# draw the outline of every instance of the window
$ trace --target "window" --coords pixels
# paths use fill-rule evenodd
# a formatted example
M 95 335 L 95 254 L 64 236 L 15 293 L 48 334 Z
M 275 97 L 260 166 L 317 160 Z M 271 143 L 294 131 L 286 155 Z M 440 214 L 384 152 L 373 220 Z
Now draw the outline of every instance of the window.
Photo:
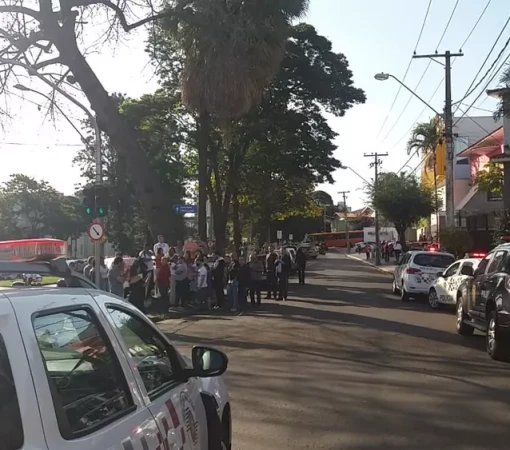
M 468 275 L 469 273 L 471 276 L 474 271 L 475 270 L 474 265 L 472 262 L 464 262 L 461 271 L 461 275 Z M 471 270 L 472 268 L 472 272 Z
M 425 267 L 441 268 L 445 268 L 454 263 L 455 259 L 451 256 L 447 255 L 432 253 L 421 253 L 423 254 L 418 254 L 414 257 L 413 264 Z
M 114 307 L 109 307 L 108 310 L 115 324 L 119 329 L 121 335 L 137 367 L 151 401 L 166 392 L 176 384 L 177 380 L 174 369 L 178 363 L 169 353 L 169 347 L 160 335 L 149 325 L 142 320 L 131 313 Z
M 33 322 L 39 346 L 48 376 L 51 391 L 60 431 L 64 439 L 73 439 L 90 433 L 132 410 L 133 404 L 126 381 L 115 354 L 102 330 L 100 330 L 92 312 L 87 309 L 75 309 L 36 316 Z
M 444 276 L 445 278 L 450 277 L 456 275 L 460 265 L 460 263 L 457 263 L 453 265 L 444 273 Z
M 485 269 L 486 269 L 489 262 L 492 259 L 493 255 L 494 254 L 489 254 L 480 262 L 475 272 L 475 275 L 480 275 L 485 273 Z
M 20 449 L 23 445 L 24 439 L 22 423 L 17 394 L 15 388 L 13 376 L 5 345 L 2 336 L 0 336 L 0 425 L 0 442 L 2 442 L 2 449 L 7 450 L 15 450 Z
M 495 255 L 490 264 L 488 268 L 487 273 L 494 273 L 498 271 L 501 267 L 504 260 L 507 252 L 505 251 L 497 251 Z

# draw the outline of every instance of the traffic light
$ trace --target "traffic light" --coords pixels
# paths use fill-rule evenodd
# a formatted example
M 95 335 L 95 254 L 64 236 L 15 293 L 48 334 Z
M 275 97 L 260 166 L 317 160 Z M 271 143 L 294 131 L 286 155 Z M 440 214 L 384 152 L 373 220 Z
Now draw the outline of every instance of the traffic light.
M 94 187 L 87 187 L 83 189 L 83 201 L 82 201 L 84 208 L 86 216 L 87 215 L 93 216 L 95 211 L 95 194 Z
M 109 207 L 109 200 L 108 189 L 103 186 L 96 186 L 95 191 L 95 207 L 96 217 L 103 217 L 107 215 Z
M 83 189 L 83 204 L 86 215 L 94 217 L 103 217 L 108 214 L 109 204 L 109 197 L 107 188 L 103 186 L 91 186 Z

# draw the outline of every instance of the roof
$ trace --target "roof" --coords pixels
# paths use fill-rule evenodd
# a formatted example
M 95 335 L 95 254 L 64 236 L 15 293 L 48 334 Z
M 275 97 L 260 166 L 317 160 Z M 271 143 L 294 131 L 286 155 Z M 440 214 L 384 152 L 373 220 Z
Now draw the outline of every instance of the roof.
M 492 132 L 488 134 L 472 145 L 458 154 L 457 157 L 464 157 L 485 155 L 491 152 L 498 150 L 502 151 L 502 147 L 504 140 L 504 132 L 503 125 Z

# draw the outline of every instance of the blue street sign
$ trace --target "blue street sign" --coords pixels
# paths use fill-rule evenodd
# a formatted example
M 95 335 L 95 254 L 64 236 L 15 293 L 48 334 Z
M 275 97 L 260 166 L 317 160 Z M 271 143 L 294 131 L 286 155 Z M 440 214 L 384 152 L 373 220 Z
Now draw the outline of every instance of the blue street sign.
M 174 211 L 178 214 L 196 214 L 198 211 L 197 205 L 183 204 L 179 204 L 177 205 L 173 205 L 173 207 Z

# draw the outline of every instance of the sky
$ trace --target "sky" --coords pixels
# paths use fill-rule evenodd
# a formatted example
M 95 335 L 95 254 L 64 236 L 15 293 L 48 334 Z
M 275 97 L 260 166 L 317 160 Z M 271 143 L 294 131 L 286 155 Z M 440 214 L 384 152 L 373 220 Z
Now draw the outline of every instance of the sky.
M 432 0 L 420 42 L 416 45 L 430 0 L 363 0 L 311 0 L 309 12 L 303 20 L 315 26 L 319 33 L 331 40 L 334 51 L 345 54 L 349 62 L 355 85 L 365 90 L 368 99 L 364 105 L 357 105 L 340 118 L 329 117 L 330 125 L 339 135 L 335 143 L 338 147 L 334 155 L 348 168 L 334 173 L 335 183 L 317 187 L 332 195 L 335 202 L 342 200 L 339 191 L 349 191 L 347 202 L 350 207 L 359 208 L 365 205 L 364 181 L 353 171 L 369 181 L 374 176 L 365 153 L 389 153 L 382 160 L 381 171 L 396 171 L 406 164 L 413 170 L 419 163 L 417 156 L 408 162 L 406 144 L 410 130 L 417 121 L 427 120 L 435 114 L 403 88 L 392 107 L 399 85 L 395 80 L 377 81 L 373 75 L 379 72 L 390 73 L 402 81 L 414 50 L 419 54 L 449 51 L 457 53 L 479 18 L 489 0 Z M 71 163 L 81 145 L 80 136 L 62 116 L 50 117 L 46 113 L 48 101 L 37 94 L 17 91 L 10 86 L 10 95 L 1 99 L 0 106 L 7 107 L 10 117 L 3 116 L 0 132 L 0 182 L 6 181 L 12 173 L 23 173 L 49 182 L 53 187 L 67 194 L 73 193 L 80 180 L 79 168 Z M 144 49 L 145 31 L 141 30 L 130 34 L 115 47 L 96 46 L 88 57 L 89 62 L 108 92 L 121 92 L 134 98 L 157 89 L 157 81 Z M 462 49 L 464 56 L 455 60 L 452 67 L 452 94 L 454 102 L 462 98 L 481 67 L 510 14 L 510 2 L 506 0 L 492 0 L 482 18 Z M 444 106 L 444 67 L 433 62 L 429 65 L 427 59 L 413 59 L 405 83 L 439 112 Z M 496 102 L 482 94 L 467 115 L 492 115 Z M 500 38 L 478 77 L 485 73 L 510 36 L 510 24 Z M 63 98 L 58 103 L 75 124 L 82 118 L 84 113 Z M 21 83 L 47 94 L 49 90 L 34 80 L 21 79 Z M 482 84 L 474 93 L 463 101 L 469 106 L 486 86 Z M 503 52 L 503 58 L 510 56 L 510 46 Z M 89 35 L 84 38 L 91 43 L 96 36 Z M 497 76 L 489 87 L 497 86 Z M 456 4 L 456 8 L 448 26 L 449 19 Z

